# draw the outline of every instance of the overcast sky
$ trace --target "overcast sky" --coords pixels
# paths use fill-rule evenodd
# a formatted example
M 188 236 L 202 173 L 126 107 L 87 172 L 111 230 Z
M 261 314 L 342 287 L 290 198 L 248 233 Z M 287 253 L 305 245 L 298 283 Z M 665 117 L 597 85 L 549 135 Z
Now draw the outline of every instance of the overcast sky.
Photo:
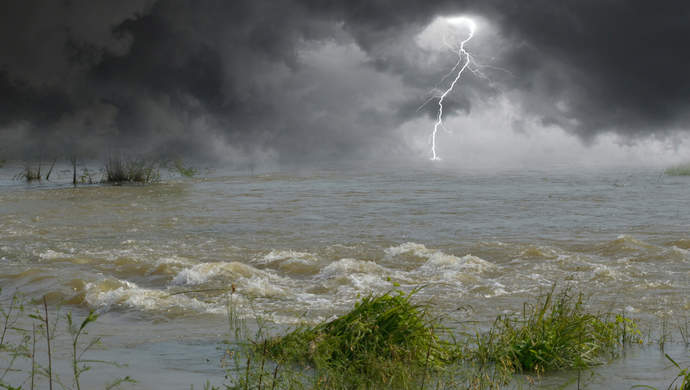
M 438 96 L 451 80 L 443 78 L 457 61 L 457 55 L 443 46 L 439 25 L 447 16 L 469 16 L 478 24 L 475 36 L 467 45 L 486 79 L 468 72 L 446 100 L 446 130 L 439 133 L 439 153 L 445 160 L 482 164 L 540 161 L 564 162 L 597 156 L 625 160 L 634 155 L 646 159 L 651 152 L 681 160 L 690 146 L 690 1 L 591 0 L 449 1 L 415 0 L 195 0 L 181 1 L 129 0 L 2 0 L 0 19 L 0 154 L 10 158 L 76 154 L 93 159 L 110 151 L 127 150 L 147 154 L 244 163 L 314 163 L 328 161 L 394 159 L 429 160 L 429 138 L 435 120 Z

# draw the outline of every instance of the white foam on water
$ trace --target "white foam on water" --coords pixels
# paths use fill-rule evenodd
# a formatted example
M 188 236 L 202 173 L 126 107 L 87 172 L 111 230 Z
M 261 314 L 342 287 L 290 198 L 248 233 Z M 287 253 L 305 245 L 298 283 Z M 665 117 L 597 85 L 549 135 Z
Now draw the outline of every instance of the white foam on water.
M 261 257 L 252 259 L 252 263 L 263 265 L 279 262 L 282 264 L 290 263 L 294 264 L 299 263 L 307 265 L 314 264 L 318 261 L 317 256 L 311 253 L 292 250 L 271 250 L 269 253 Z
M 690 250 L 678 247 L 674 245 L 674 246 L 671 247 L 671 250 L 675 252 L 684 256 L 687 261 L 689 254 L 690 256 Z
M 85 301 L 91 306 L 106 311 L 114 307 L 126 307 L 140 310 L 153 311 L 168 310 L 177 308 L 182 309 L 219 314 L 224 312 L 224 306 L 200 301 L 182 294 L 172 295 L 165 291 L 155 289 L 143 288 L 132 282 L 124 280 L 106 279 L 98 282 L 87 283 L 85 287 Z
M 507 294 L 506 287 L 498 282 L 483 276 L 484 273 L 498 269 L 498 266 L 477 256 L 469 254 L 459 257 L 439 250 L 427 248 L 425 245 L 411 242 L 407 242 L 398 246 L 392 247 L 385 250 L 386 255 L 391 257 L 406 254 L 411 254 L 422 259 L 427 259 L 418 268 L 409 272 L 409 278 L 418 284 L 431 283 L 447 283 L 466 292 L 471 290 L 476 294 L 491 296 L 495 296 Z
M 425 245 L 412 242 L 405 242 L 405 243 L 392 247 L 385 249 L 384 252 L 387 256 L 394 257 L 402 254 L 411 253 L 418 257 L 429 257 L 434 251 L 427 249 Z
M 332 307 L 333 303 L 333 298 L 329 296 L 325 296 L 303 292 L 297 292 L 294 296 L 297 302 L 303 303 L 321 308 L 327 308 Z
M 506 286 L 496 281 L 492 281 L 491 284 L 491 291 L 489 294 L 485 294 L 484 296 L 485 298 L 489 298 L 506 295 L 509 293 L 505 290 Z
M 381 275 L 386 273 L 386 269 L 372 261 L 367 261 L 350 258 L 344 258 L 331 263 L 322 269 L 316 277 L 318 279 L 325 279 L 344 276 L 354 273 L 376 274 Z
M 162 257 L 156 260 L 154 264 L 155 266 L 164 265 L 190 265 L 191 261 L 188 259 L 181 257 L 175 256 L 171 256 L 169 257 Z
M 593 275 L 594 275 L 592 279 L 598 279 L 596 280 L 605 279 L 615 280 L 617 281 L 622 280 L 624 277 L 623 273 L 616 269 L 610 266 L 601 264 L 594 265 Z
M 241 280 L 238 281 L 239 287 L 239 291 L 242 293 L 254 296 L 271 297 L 283 297 L 288 295 L 286 289 L 279 286 L 269 277 L 261 277 L 255 276 L 250 278 Z
M 544 246 L 537 246 L 531 245 L 523 249 L 520 253 L 520 258 L 536 258 L 555 259 L 562 255 L 556 250 L 556 249 Z
M 645 279 L 643 285 L 647 287 L 647 288 L 656 289 L 671 289 L 675 287 L 673 282 L 669 280 L 665 280 L 651 281 Z
M 85 287 L 85 300 L 87 304 L 102 312 L 117 308 L 128 308 L 141 311 L 170 313 L 189 311 L 220 315 L 225 315 L 227 310 L 224 299 L 217 297 L 208 297 L 208 301 L 193 297 L 186 294 L 174 293 L 174 290 L 165 290 L 141 287 L 135 283 L 125 280 L 109 278 L 97 282 L 87 283 Z M 303 321 L 299 316 L 281 312 L 279 308 L 273 308 L 260 305 L 256 307 L 250 304 L 246 294 L 253 291 L 258 295 L 265 295 L 275 287 L 269 286 L 270 282 L 264 279 L 252 278 L 247 281 L 243 287 L 238 288 L 238 292 L 234 294 L 233 299 L 236 313 L 242 318 L 254 319 L 258 317 L 266 318 L 278 323 L 297 324 Z
M 61 252 L 55 251 L 51 249 L 50 249 L 38 254 L 38 257 L 44 260 L 50 260 L 63 259 L 71 257 L 71 256 L 72 255 Z
M 496 266 L 491 263 L 476 256 L 468 255 L 461 257 L 446 254 L 442 252 L 435 252 L 428 260 L 415 271 L 421 280 L 430 281 L 444 281 L 454 283 L 459 283 L 466 286 L 486 286 L 490 283 L 480 276 L 483 272 L 494 269 Z
M 291 325 L 304 325 L 305 323 L 316 324 L 326 321 L 326 318 L 322 316 L 314 316 L 304 317 L 298 316 L 284 315 L 273 313 L 268 313 L 266 317 L 273 322 L 278 324 Z
M 410 253 L 417 257 L 426 258 L 427 260 L 419 269 L 423 272 L 432 272 L 436 270 L 445 271 L 470 271 L 479 273 L 495 269 L 497 266 L 490 262 L 470 254 L 460 257 L 453 255 L 447 254 L 439 250 L 429 249 L 425 245 L 411 242 L 407 242 L 398 246 L 388 248 L 383 252 L 387 255 L 392 257 L 403 254 Z
M 322 269 L 313 279 L 320 282 L 322 286 L 330 290 L 336 289 L 336 296 L 356 294 L 358 292 L 366 292 L 377 291 L 382 288 L 389 289 L 394 285 L 386 279 L 391 278 L 399 279 L 405 277 L 399 272 L 393 271 L 379 265 L 372 261 L 368 261 L 349 258 L 343 258 L 328 265 Z
M 572 254 L 562 254 L 557 257 L 554 262 L 546 262 L 535 265 L 536 268 L 544 269 L 546 270 L 550 269 L 554 271 L 560 271 L 570 273 L 583 273 L 596 272 L 597 268 L 601 265 L 596 262 L 594 258 L 588 255 L 579 253 L 574 253 Z
M 393 286 L 391 283 L 376 275 L 366 274 L 356 274 L 348 275 L 349 280 L 354 288 L 359 291 L 365 291 L 378 290 L 382 288 L 387 289 Z
M 151 254 L 149 253 L 140 254 L 135 251 L 136 247 L 132 246 L 132 247 L 125 249 L 117 248 L 119 249 L 97 250 L 85 250 L 81 252 L 83 254 L 93 258 L 97 258 L 103 260 L 112 261 L 116 260 L 120 258 L 130 258 L 134 260 L 138 260 L 145 259 Z M 152 250 L 148 249 L 148 253 Z
M 267 297 L 284 297 L 290 295 L 289 291 L 294 291 L 298 288 L 294 285 L 297 283 L 289 278 L 279 276 L 271 272 L 255 268 L 250 265 L 238 262 L 216 262 L 212 263 L 201 263 L 184 269 L 177 274 L 170 283 L 175 286 L 186 285 L 198 285 L 206 283 L 216 278 L 221 278 L 223 283 L 228 285 L 234 284 L 239 294 L 245 295 Z
M 422 270 L 433 269 L 437 269 L 461 271 L 470 271 L 478 273 L 482 273 L 496 268 L 496 265 L 478 257 L 470 254 L 460 257 L 446 254 L 439 251 L 431 255 L 426 263 L 419 268 Z
M 221 275 L 226 275 L 232 277 L 241 277 L 248 278 L 261 273 L 261 271 L 249 265 L 238 262 L 214 262 L 210 263 L 203 263 L 197 264 L 189 268 L 185 268 L 176 275 L 171 282 L 174 285 L 196 285 L 206 283 L 212 278 Z
M 285 272 L 292 273 L 302 274 L 306 273 L 309 274 L 317 272 L 319 268 L 319 260 L 317 256 L 311 253 L 291 250 L 272 250 L 266 255 L 252 259 L 252 263 L 260 265 L 271 265 L 272 268 L 277 268 Z
M 548 286 L 554 283 L 550 280 L 546 278 L 542 275 L 538 273 L 532 273 L 526 276 L 528 278 L 534 281 L 534 285 L 535 284 L 543 286 Z M 516 292 L 518 291 L 514 291 L 514 293 Z
M 284 261 L 280 263 L 279 268 L 289 271 L 290 270 L 313 270 L 319 266 L 315 261 L 307 259 L 292 258 Z
M 640 240 L 633 237 L 629 235 L 623 234 L 617 236 L 616 240 L 610 241 L 606 244 L 607 246 L 616 245 L 622 246 L 624 248 L 640 248 L 651 249 L 656 248 L 656 246 L 646 242 Z

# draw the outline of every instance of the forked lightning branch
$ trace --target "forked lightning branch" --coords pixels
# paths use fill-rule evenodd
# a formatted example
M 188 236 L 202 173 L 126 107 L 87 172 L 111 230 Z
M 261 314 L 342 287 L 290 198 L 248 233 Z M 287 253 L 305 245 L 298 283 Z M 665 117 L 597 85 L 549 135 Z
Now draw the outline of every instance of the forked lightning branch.
M 476 25 L 474 21 L 466 17 L 455 17 L 451 18 L 446 18 L 446 22 L 455 30 L 464 25 L 468 30 L 468 36 L 458 43 L 448 42 L 444 36 L 444 45 L 458 54 L 458 59 L 455 65 L 449 73 L 449 75 L 455 74 L 454 78 L 448 87 L 440 96 L 438 100 L 438 110 L 437 117 L 431 137 L 431 147 L 432 155 L 431 160 L 435 161 L 440 160 L 437 150 L 437 134 L 440 127 L 443 127 L 443 119 L 444 101 L 448 95 L 452 92 L 460 80 L 466 69 L 473 71 L 470 67 L 472 63 L 472 57 L 465 47 L 468 42 L 473 38 L 476 29 Z

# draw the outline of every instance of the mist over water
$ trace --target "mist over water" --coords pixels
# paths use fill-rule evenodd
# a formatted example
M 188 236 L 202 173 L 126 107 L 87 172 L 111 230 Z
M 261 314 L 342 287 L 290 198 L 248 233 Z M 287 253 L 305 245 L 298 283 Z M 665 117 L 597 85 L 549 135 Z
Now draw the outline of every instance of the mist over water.
M 7 166 L 0 170 L 0 282 L 3 298 L 17 289 L 33 297 L 45 294 L 75 310 L 95 309 L 106 316 L 99 329 L 117 340 L 125 327 L 137 329 L 136 336 L 128 334 L 128 343 L 151 342 L 145 349 L 129 351 L 140 358 L 171 340 L 201 339 L 211 346 L 224 328 L 225 299 L 221 290 L 235 284 L 241 314 L 249 318 L 259 316 L 280 327 L 325 320 L 348 310 L 360 295 L 393 290 L 397 284 L 406 291 L 424 285 L 418 298 L 431 302 L 434 311 L 446 317 L 448 325 L 459 328 L 472 321 L 486 328 L 497 314 L 520 311 L 523 303 L 556 283 L 587 293 L 594 310 L 610 311 L 638 318 L 643 326 L 652 326 L 659 317 L 690 310 L 690 215 L 687 211 L 689 178 L 662 176 L 658 169 L 621 169 L 479 172 L 451 170 L 440 166 L 413 169 L 319 170 L 249 174 L 228 169 L 208 169 L 192 180 L 165 176 L 163 183 L 147 186 L 94 185 L 71 188 L 68 175 L 59 171 L 54 181 L 31 186 L 11 179 L 17 167 Z M 188 290 L 206 290 L 198 293 L 172 294 Z

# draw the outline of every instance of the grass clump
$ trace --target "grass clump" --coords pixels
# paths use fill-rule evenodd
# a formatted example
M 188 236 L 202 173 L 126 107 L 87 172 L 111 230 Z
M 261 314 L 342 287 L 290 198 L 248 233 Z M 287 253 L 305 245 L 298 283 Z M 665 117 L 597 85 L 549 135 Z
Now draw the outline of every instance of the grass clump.
M 36 167 L 27 163 L 22 170 L 14 176 L 14 180 L 20 180 L 28 182 L 41 181 L 44 177 L 46 181 L 49 180 L 57 160 L 53 160 L 53 161 L 45 175 L 42 174 L 41 170 L 42 166 L 40 161 Z
M 278 362 L 302 363 L 314 368 L 319 378 L 318 386 L 325 388 L 377 388 L 383 386 L 390 386 L 403 389 L 413 383 L 423 382 L 426 372 L 449 362 L 455 357 L 456 351 L 453 343 L 442 340 L 438 334 L 444 330 L 439 323 L 430 316 L 423 307 L 410 301 L 414 291 L 408 295 L 401 292 L 366 297 L 356 304 L 353 310 L 331 321 L 312 327 L 300 328 L 284 336 L 270 340 L 265 347 L 270 357 Z
M 690 163 L 686 163 L 688 164 L 683 164 L 677 165 L 667 168 L 664 172 L 665 175 L 672 176 L 690 176 Z
M 40 181 L 42 177 L 41 172 L 41 166 L 35 167 L 30 165 L 26 165 L 22 171 L 18 173 L 15 177 L 16 180 L 22 180 L 27 182 Z
M 551 370 L 587 368 L 604 363 L 602 359 L 607 354 L 613 357 L 622 342 L 633 340 L 639 332 L 633 322 L 620 316 L 614 317 L 607 315 L 592 314 L 584 311 L 583 294 L 572 294 L 568 289 L 555 293 L 555 286 L 550 292 L 540 297 L 535 305 L 524 304 L 522 317 L 502 316 L 498 317 L 490 331 L 483 335 L 477 337 L 476 357 L 482 361 L 491 362 L 516 372 L 531 372 L 540 373 Z
M 185 166 L 182 160 L 178 158 L 173 161 L 173 167 L 181 176 L 188 177 L 190 178 L 195 176 L 198 172 L 199 171 L 195 168 L 191 166 Z
M 104 183 L 118 184 L 129 183 L 148 184 L 160 181 L 160 175 L 158 167 L 155 163 L 142 159 L 128 159 L 121 156 L 114 157 L 110 156 L 105 165 L 105 174 Z

